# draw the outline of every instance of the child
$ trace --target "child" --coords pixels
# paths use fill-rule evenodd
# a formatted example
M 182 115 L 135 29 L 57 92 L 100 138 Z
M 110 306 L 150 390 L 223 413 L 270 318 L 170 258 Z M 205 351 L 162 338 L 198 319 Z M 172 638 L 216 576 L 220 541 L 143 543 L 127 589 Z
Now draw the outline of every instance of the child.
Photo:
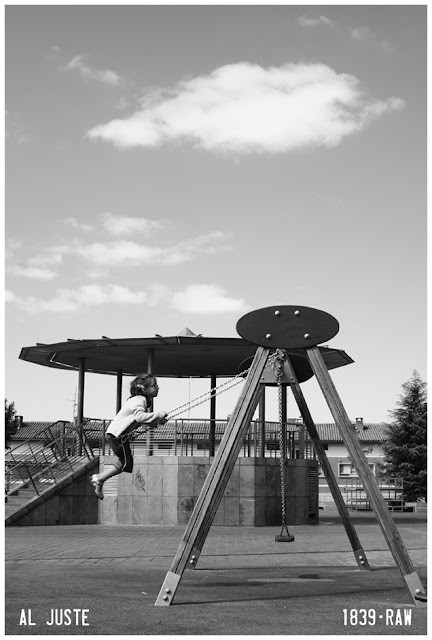
M 155 376 L 146 373 L 139 376 L 133 380 L 130 386 L 131 395 L 108 427 L 105 439 L 118 459 L 113 468 L 109 468 L 98 474 L 91 475 L 91 480 L 97 497 L 102 500 L 104 496 L 102 491 L 103 483 L 109 478 L 124 472 L 131 473 L 133 466 L 133 459 L 129 441 L 123 437 L 129 434 L 142 424 L 148 425 L 148 430 L 166 422 L 168 413 L 164 411 L 158 412 L 149 412 L 147 408 L 150 400 L 158 395 L 159 388 Z

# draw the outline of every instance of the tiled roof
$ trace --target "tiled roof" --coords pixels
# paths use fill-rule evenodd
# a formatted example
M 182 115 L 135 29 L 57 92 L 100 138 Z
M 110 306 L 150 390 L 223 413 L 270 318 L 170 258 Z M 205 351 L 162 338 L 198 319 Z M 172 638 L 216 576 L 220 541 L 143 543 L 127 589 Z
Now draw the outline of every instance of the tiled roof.
M 11 441 L 13 442 L 31 439 L 39 440 L 44 438 L 43 432 L 48 426 L 55 430 L 59 428 L 56 423 L 48 422 L 24 422 Z M 387 423 L 364 423 L 364 430 L 355 429 L 360 442 L 384 442 L 387 438 L 386 433 L 389 426 Z M 209 422 L 192 421 L 183 423 L 183 433 L 185 437 L 190 436 L 196 438 L 208 436 L 209 428 Z M 323 443 L 342 442 L 342 438 L 336 425 L 331 424 L 316 424 L 320 439 Z M 103 428 L 103 421 L 93 420 L 85 423 L 84 430 L 90 439 L 98 440 Z M 155 433 L 156 437 L 162 439 L 173 439 L 175 432 L 175 422 L 168 422 L 167 424 L 159 427 Z M 215 431 L 217 436 L 222 436 L 226 422 L 216 422 Z M 267 432 L 277 431 L 278 423 L 267 422 Z M 177 432 L 180 437 L 182 428 L 181 423 L 177 425 Z M 105 428 L 111 421 L 105 420 Z M 65 424 L 72 426 L 71 422 Z M 293 430 L 297 427 L 292 425 Z M 145 438 L 145 434 L 140 437 Z
M 42 439 L 43 437 L 42 432 L 47 428 L 54 424 L 52 422 L 23 422 L 22 425 L 15 434 L 12 439 L 14 441 L 18 440 L 37 439 Z

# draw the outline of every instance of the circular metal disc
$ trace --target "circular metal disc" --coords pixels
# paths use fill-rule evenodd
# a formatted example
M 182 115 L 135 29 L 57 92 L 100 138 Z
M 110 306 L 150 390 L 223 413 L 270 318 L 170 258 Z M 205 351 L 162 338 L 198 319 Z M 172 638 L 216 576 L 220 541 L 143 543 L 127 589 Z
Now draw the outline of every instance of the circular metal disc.
M 253 311 L 240 318 L 236 326 L 238 334 L 246 340 L 255 344 L 272 348 L 303 348 L 317 345 L 329 340 L 339 332 L 339 323 L 333 316 L 320 310 L 308 307 L 298 306 L 286 306 L 282 305 L 269 307 Z

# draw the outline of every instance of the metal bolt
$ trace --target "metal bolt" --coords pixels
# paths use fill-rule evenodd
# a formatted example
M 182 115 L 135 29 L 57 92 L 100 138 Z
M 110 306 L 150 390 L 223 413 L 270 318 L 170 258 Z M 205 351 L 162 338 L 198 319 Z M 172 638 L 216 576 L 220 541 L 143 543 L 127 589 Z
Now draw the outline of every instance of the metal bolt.
M 163 600 L 166 601 L 170 600 L 169 599 L 167 595 L 165 595 L 164 597 L 163 595 Z
M 365 563 L 365 562 L 363 559 L 361 562 L 361 565 L 364 565 Z
M 195 560 L 196 556 L 194 555 L 191 556 L 192 560 Z
M 169 594 L 171 593 L 171 590 L 170 589 L 166 589 L 166 593 Z
M 310 338 L 310 334 L 306 333 L 305 335 L 304 333 L 304 338 L 306 339 Z
M 269 333 L 265 335 L 266 339 L 271 339 L 271 334 Z
M 298 316 L 299 314 L 300 316 L 300 311 L 298 310 L 297 309 L 294 313 L 294 315 Z
M 362 560 L 363 558 L 362 554 L 361 556 L 360 554 L 359 559 Z
M 194 562 L 193 560 L 192 560 L 190 560 L 190 564 L 192 564 L 193 566 Z
M 279 316 L 280 315 L 280 311 L 278 310 L 275 311 L 275 316 Z
M 417 588 L 415 591 L 416 595 L 417 594 L 421 593 L 421 589 Z

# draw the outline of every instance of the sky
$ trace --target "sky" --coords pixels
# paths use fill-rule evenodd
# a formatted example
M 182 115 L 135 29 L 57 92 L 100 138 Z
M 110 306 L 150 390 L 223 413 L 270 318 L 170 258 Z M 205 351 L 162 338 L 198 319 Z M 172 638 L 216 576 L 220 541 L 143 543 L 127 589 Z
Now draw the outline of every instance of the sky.
M 5 184 L 5 396 L 25 421 L 72 419 L 78 374 L 19 361 L 21 347 L 81 338 L 174 336 L 187 327 L 195 333 L 213 337 L 235 337 L 237 319 L 252 310 L 275 305 L 301 305 L 324 310 L 338 319 L 341 329 L 328 345 L 347 351 L 355 363 L 330 372 L 350 418 L 363 417 L 366 423 L 388 421 L 405 383 L 416 369 L 426 381 L 426 5 L 271 5 L 165 5 L 10 5 L 5 13 Z M 111 419 L 115 413 L 115 378 L 87 373 L 84 416 Z M 168 411 L 209 389 L 209 381 L 161 379 L 157 408 Z M 334 422 L 314 378 L 301 386 L 315 422 Z M 219 399 L 216 417 L 223 418 L 234 409 L 239 387 Z M 277 403 L 270 393 L 267 408 L 268 419 L 277 419 Z M 200 406 L 183 417 L 206 417 L 209 410 Z M 288 416 L 298 417 L 298 408 L 289 396 Z M 122 392 L 128 396 L 128 378 Z

